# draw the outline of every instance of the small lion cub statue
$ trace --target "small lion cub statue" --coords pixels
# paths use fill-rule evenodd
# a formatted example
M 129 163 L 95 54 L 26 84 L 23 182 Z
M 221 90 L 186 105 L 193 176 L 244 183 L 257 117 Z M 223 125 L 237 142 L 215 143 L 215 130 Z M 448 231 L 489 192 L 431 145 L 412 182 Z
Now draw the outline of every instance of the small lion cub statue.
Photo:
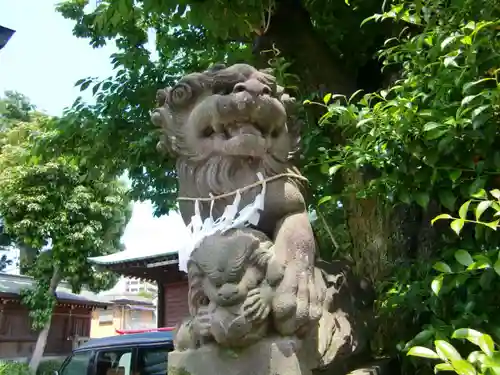
M 204 344 L 214 342 L 227 347 L 244 347 L 256 342 L 267 334 L 269 329 L 269 317 L 274 296 L 274 287 L 281 281 L 284 271 L 283 267 L 275 258 L 269 238 L 259 231 L 247 228 L 243 229 L 233 229 L 223 234 L 214 234 L 204 239 L 191 255 L 188 265 L 188 273 L 190 282 L 189 299 L 191 318 L 181 324 L 177 330 L 175 345 L 177 350 L 195 349 Z

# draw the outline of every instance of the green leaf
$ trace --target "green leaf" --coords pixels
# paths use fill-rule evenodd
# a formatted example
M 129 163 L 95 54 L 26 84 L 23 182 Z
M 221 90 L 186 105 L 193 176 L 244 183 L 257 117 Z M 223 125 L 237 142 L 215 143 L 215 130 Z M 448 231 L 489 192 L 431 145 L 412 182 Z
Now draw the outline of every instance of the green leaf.
M 465 220 L 461 219 L 454 219 L 450 224 L 451 229 L 458 235 L 459 235 L 461 230 L 463 227 L 465 223 Z
M 461 106 L 466 106 L 468 104 L 474 99 L 480 95 L 470 95 L 465 97 L 464 97 L 461 102 Z
M 452 338 L 459 339 L 466 339 L 472 343 L 478 345 L 479 343 L 479 339 L 482 335 L 482 333 L 476 330 L 468 328 L 462 328 L 454 331 L 452 335 Z
M 456 169 L 458 170 L 453 170 L 449 172 L 450 179 L 454 182 L 461 176 L 462 172 L 463 171 Z
M 435 129 L 431 130 L 426 133 L 425 138 L 427 140 L 435 140 L 441 137 L 448 132 L 448 128 L 438 128 L 440 129 Z
M 480 189 L 472 194 L 471 194 L 473 198 L 482 199 L 483 199 L 487 198 L 487 194 L 485 190 L 484 189 Z M 479 181 L 481 180 L 476 180 Z
M 494 278 L 495 278 L 495 274 L 487 271 L 482 273 L 479 279 L 479 284 L 483 290 L 488 291 L 491 289 L 491 285 Z M 482 268 L 488 267 L 490 266 L 486 265 Z
M 78 86 L 82 85 L 86 80 L 87 79 L 78 79 L 80 80 L 76 81 L 75 85 L 74 85 L 75 87 Z
M 484 353 L 480 351 L 474 351 L 470 353 L 467 358 L 467 361 L 471 363 L 483 362 L 485 357 L 486 357 Z
M 469 200 L 462 204 L 459 210 L 459 217 L 462 219 L 466 219 L 468 210 L 471 202 L 471 200 Z
M 418 333 L 412 340 L 412 342 L 417 343 L 421 343 L 425 342 L 431 338 L 432 338 L 434 334 L 434 330 L 428 329 L 429 330 L 424 330 Z
M 97 91 L 98 91 L 101 84 L 101 82 L 99 82 L 95 85 L 94 85 L 92 89 L 93 95 L 96 95 Z
M 490 194 L 495 198 L 498 200 L 500 200 L 500 190 L 498 189 L 494 189 L 490 191 Z
M 92 81 L 90 80 L 88 80 L 84 82 L 80 87 L 80 91 L 83 91 L 87 89 L 91 83 Z
M 335 174 L 336 174 L 337 171 L 341 168 L 342 168 L 342 165 L 338 164 L 340 165 L 336 165 L 329 168 L 328 173 L 331 176 Z
M 497 260 L 494 265 L 493 268 L 496 273 L 500 276 L 500 259 L 497 259 Z
M 494 80 L 494 78 L 485 78 L 472 82 L 470 82 L 464 85 L 463 88 L 463 92 L 465 93 L 471 88 L 481 83 Z
M 441 49 L 443 50 L 454 41 L 457 37 L 458 36 L 450 36 L 443 40 L 443 42 L 441 44 Z
M 424 125 L 423 130 L 426 132 L 442 127 L 444 127 L 444 125 L 436 122 L 429 122 Z
M 436 349 L 437 353 L 442 360 L 449 361 L 457 361 L 462 359 L 462 358 L 457 350 L 451 344 L 446 341 L 442 340 L 437 340 L 434 342 Z
M 441 275 L 437 277 L 433 279 L 433 280 L 431 283 L 431 290 L 435 293 L 433 294 L 438 295 L 441 289 L 443 282 L 443 276 Z
M 323 99 L 324 104 L 326 104 L 327 105 L 330 101 L 332 97 L 332 95 L 333 94 L 329 93 L 325 95 Z
M 433 225 L 437 220 L 446 219 L 453 219 L 453 217 L 451 215 L 447 214 L 441 214 L 437 216 L 433 219 L 432 218 L 431 224 Z
M 448 264 L 440 261 L 434 264 L 433 268 L 438 271 L 445 273 L 452 273 L 452 271 Z
M 434 368 L 434 372 L 436 373 L 440 371 L 454 371 L 454 369 L 451 364 L 447 363 L 439 363 L 441 364 L 437 364 Z
M 366 118 L 361 120 L 357 123 L 356 127 L 358 128 L 362 126 L 367 123 L 371 122 L 375 119 L 371 118 Z
M 417 346 L 410 348 L 410 349 L 406 355 L 420 357 L 424 358 L 439 359 L 439 357 L 437 353 L 436 353 L 432 350 L 428 348 L 419 346 Z
M 463 359 L 458 359 L 460 360 L 451 360 L 451 363 L 456 372 L 460 375 L 476 375 L 476 371 L 473 365 L 471 364 L 467 361 Z
M 476 219 L 478 222 L 480 218 L 484 211 L 491 206 L 492 202 L 490 201 L 481 201 L 477 206 L 475 212 Z
M 448 190 L 440 190 L 438 193 L 440 201 L 444 207 L 445 207 L 451 211 L 455 209 L 455 206 L 456 198 L 452 191 Z
M 327 202 L 331 200 L 332 200 L 332 196 L 325 196 L 323 197 L 319 200 L 317 204 L 318 206 Z
M 456 56 L 446 56 L 443 63 L 445 67 L 453 66 L 454 67 L 458 67 L 458 65 L 455 60 Z
M 110 81 L 106 81 L 102 86 L 102 90 L 105 91 L 109 89 L 112 84 L 112 82 Z
M 473 118 L 478 116 L 483 112 L 491 106 L 489 105 L 483 105 L 477 108 L 472 111 L 472 116 Z
M 348 103 L 351 103 L 354 98 L 359 94 L 365 90 L 362 89 L 360 89 L 358 90 L 351 95 L 348 101 Z
M 479 337 L 478 344 L 481 349 L 486 355 L 490 356 L 493 354 L 494 348 L 494 344 L 493 340 L 490 335 L 486 334 L 483 334 Z
M 470 254 L 465 250 L 457 250 L 454 255 L 454 256 L 457 261 L 458 262 L 466 267 L 470 265 L 474 262 Z
M 471 45 L 472 43 L 472 38 L 469 36 L 464 36 L 461 40 L 462 43 L 466 45 Z
M 415 199 L 418 204 L 423 208 L 425 209 L 428 206 L 430 198 L 429 199 L 429 194 L 426 192 L 419 192 L 415 194 Z
M 411 203 L 411 198 L 407 190 L 403 190 L 399 192 L 398 196 L 400 200 L 404 203 L 409 204 Z
M 500 221 L 500 219 L 490 222 L 482 222 L 480 223 L 488 227 L 496 231 L 498 227 L 498 225 Z

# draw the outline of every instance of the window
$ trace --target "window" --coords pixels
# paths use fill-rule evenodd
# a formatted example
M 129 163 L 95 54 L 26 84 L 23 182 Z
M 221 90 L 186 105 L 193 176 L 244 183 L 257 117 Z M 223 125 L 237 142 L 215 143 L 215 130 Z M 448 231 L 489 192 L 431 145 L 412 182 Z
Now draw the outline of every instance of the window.
M 92 351 L 84 351 L 82 352 L 78 352 L 73 355 L 64 366 L 61 371 L 59 375 L 82 375 L 87 374 L 88 367 L 92 353 Z
M 113 310 L 98 309 L 100 310 L 98 311 L 99 317 L 99 324 L 108 324 L 113 322 Z
M 143 375 L 164 375 L 167 373 L 168 353 L 170 351 L 173 349 L 171 345 L 166 345 L 159 347 L 139 348 L 138 353 L 137 373 Z
M 96 361 L 96 370 L 95 375 L 131 375 L 132 353 L 132 349 L 115 349 L 111 350 L 100 351 L 97 356 Z

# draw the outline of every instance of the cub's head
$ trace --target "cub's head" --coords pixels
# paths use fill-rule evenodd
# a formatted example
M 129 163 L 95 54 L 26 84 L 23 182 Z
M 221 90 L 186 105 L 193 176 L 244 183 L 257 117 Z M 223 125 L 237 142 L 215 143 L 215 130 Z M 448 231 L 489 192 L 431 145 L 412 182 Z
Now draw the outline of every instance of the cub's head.
M 236 229 L 223 234 L 215 234 L 204 239 L 192 254 L 188 267 L 190 280 L 197 280 L 209 300 L 220 306 L 229 306 L 238 304 L 244 301 L 249 291 L 259 286 L 265 276 L 266 268 L 262 261 L 262 253 L 266 252 L 272 245 L 271 241 L 261 232 L 250 229 Z

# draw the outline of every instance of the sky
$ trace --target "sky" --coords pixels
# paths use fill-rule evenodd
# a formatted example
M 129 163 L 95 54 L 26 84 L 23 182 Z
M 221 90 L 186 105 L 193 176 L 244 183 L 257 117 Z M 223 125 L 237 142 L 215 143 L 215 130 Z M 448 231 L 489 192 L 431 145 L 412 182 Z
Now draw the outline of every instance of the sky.
M 0 52 L 0 95 L 6 90 L 17 91 L 27 96 L 37 108 L 51 115 L 61 115 L 64 108 L 71 106 L 75 99 L 81 94 L 85 100 L 92 100 L 90 92 L 82 94 L 74 84 L 77 80 L 89 76 L 105 78 L 113 72 L 109 57 L 115 50 L 113 44 L 96 50 L 89 45 L 87 40 L 75 38 L 72 34 L 73 22 L 65 19 L 55 11 L 55 5 L 61 0 L 0 0 L 0 25 L 16 30 L 15 34 Z M 157 253 L 163 249 L 167 252 L 178 249 L 184 239 L 185 227 L 179 214 L 175 213 L 158 218 L 153 217 L 153 208 L 150 202 L 135 202 L 133 210 L 133 214 L 122 239 L 128 251 L 132 253 Z

